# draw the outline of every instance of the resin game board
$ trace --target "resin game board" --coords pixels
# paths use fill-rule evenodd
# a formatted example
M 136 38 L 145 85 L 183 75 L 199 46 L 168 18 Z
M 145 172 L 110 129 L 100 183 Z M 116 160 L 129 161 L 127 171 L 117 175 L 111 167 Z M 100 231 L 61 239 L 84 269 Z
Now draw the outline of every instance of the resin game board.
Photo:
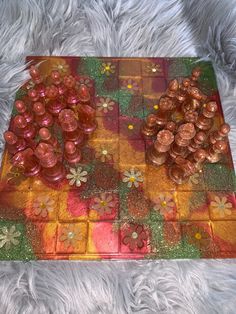
M 6 149 L 3 155 L 0 184 L 0 260 L 63 259 L 124 259 L 199 258 L 221 258 L 236 257 L 236 214 L 235 179 L 230 149 L 218 164 L 205 164 L 202 172 L 192 176 L 187 183 L 177 186 L 167 176 L 165 166 L 155 168 L 145 163 L 145 149 L 150 143 L 143 140 L 140 134 L 140 126 L 144 118 L 150 113 L 158 110 L 158 99 L 166 89 L 168 81 L 176 77 L 189 76 L 198 59 L 192 58 L 129 58 L 31 57 L 26 60 L 39 64 L 40 72 L 46 75 L 54 68 L 64 75 L 69 74 L 78 75 L 77 84 L 94 85 L 96 94 L 95 100 L 98 127 L 82 150 L 82 162 L 74 167 L 67 167 L 67 178 L 57 187 L 50 186 L 41 181 L 39 177 L 26 178 L 20 169 L 12 166 Z M 209 62 L 197 62 L 202 71 L 199 88 L 218 104 L 218 112 L 214 120 L 214 129 L 224 121 L 213 68 Z M 16 99 L 24 99 L 33 82 L 29 81 L 16 93 Z M 171 118 L 177 121 L 181 119 L 180 115 L 176 114 Z M 76 180 L 80 180 L 81 186 L 76 188 Z M 60 134 L 54 130 L 60 141 Z

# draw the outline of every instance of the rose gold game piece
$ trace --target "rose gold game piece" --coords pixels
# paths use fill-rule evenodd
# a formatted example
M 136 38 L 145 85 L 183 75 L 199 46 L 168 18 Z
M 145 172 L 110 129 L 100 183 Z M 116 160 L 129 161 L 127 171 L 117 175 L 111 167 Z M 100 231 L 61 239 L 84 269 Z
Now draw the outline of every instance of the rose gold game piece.
M 30 148 L 28 148 L 15 154 L 12 158 L 12 162 L 14 166 L 18 166 L 23 168 L 25 176 L 27 176 L 31 177 L 35 176 L 39 173 L 41 168 L 36 158 L 32 149 Z
M 197 67 L 192 70 L 192 74 L 190 78 L 191 84 L 190 82 L 191 86 L 197 86 L 198 80 L 201 74 L 201 69 L 198 67 Z
M 84 135 L 82 131 L 78 129 L 78 122 L 75 117 L 74 112 L 70 109 L 63 109 L 59 114 L 59 120 L 61 127 L 63 131 L 64 140 L 67 141 L 71 141 L 75 143 L 77 145 L 81 143 L 84 139 Z
M 27 140 L 31 140 L 35 137 L 36 133 L 36 130 L 33 124 L 32 123 L 28 124 L 26 120 L 23 116 L 19 115 L 16 115 L 13 120 L 13 129 L 17 136 L 21 137 Z
M 70 164 L 74 164 L 78 163 L 81 159 L 81 154 L 79 150 L 75 144 L 73 143 L 75 142 L 66 142 L 65 145 L 65 150 L 64 157 Z
M 156 122 L 158 129 L 159 130 L 163 128 L 166 125 L 170 118 L 171 114 L 175 108 L 175 106 L 173 102 L 170 98 L 166 97 L 161 97 L 163 98 L 160 98 L 159 106 L 159 110 L 157 111 L 156 118 Z
M 79 105 L 78 108 L 78 112 L 79 118 L 78 125 L 81 130 L 86 134 L 91 134 L 96 129 L 97 125 L 97 123 L 95 119 L 96 113 L 95 109 L 88 105 L 84 104 L 85 105 Z
M 10 153 L 13 154 L 14 154 L 25 149 L 27 145 L 26 142 L 23 138 L 18 138 L 13 132 L 9 131 L 5 131 L 4 134 L 4 138 L 7 144 L 7 148 Z
M 212 101 L 206 104 L 206 107 L 203 108 L 202 112 L 199 116 L 196 122 L 195 126 L 201 130 L 206 131 L 210 130 L 213 124 L 213 119 L 215 115 L 217 110 L 217 106 L 216 102 Z
M 32 123 L 34 120 L 34 116 L 33 112 L 28 110 L 24 102 L 20 100 L 16 100 L 18 101 L 15 101 L 15 106 L 19 114 L 20 114 L 26 119 L 27 123 Z
M 227 149 L 227 143 L 225 141 L 221 140 L 220 141 L 216 141 L 216 143 L 215 144 L 211 144 L 209 148 L 207 150 L 207 157 L 208 162 L 213 163 L 214 163 L 218 162 L 221 158 L 221 154 L 225 153 Z
M 151 137 L 157 134 L 157 126 L 156 122 L 157 118 L 155 114 L 149 114 L 143 123 L 143 124 L 141 128 L 141 132 L 144 137 Z
M 189 110 L 190 111 L 186 111 L 184 115 L 184 119 L 186 123 L 187 122 L 195 124 L 197 120 L 198 116 L 198 115 L 197 111 Z
M 188 149 L 190 152 L 194 152 L 201 147 L 206 140 L 207 136 L 206 135 L 203 131 L 198 131 L 200 132 L 197 132 L 193 139 L 191 141 L 190 146 L 189 144 Z
M 35 120 L 40 127 L 49 127 L 53 125 L 53 119 L 52 115 L 47 112 L 44 104 L 40 102 L 36 102 L 35 104 L 34 102 L 33 109 L 36 115 Z
M 215 144 L 217 141 L 222 140 L 226 137 L 227 137 L 230 131 L 230 127 L 229 124 L 225 123 L 223 124 L 222 124 L 218 130 L 214 131 L 209 134 L 209 141 L 211 144 Z

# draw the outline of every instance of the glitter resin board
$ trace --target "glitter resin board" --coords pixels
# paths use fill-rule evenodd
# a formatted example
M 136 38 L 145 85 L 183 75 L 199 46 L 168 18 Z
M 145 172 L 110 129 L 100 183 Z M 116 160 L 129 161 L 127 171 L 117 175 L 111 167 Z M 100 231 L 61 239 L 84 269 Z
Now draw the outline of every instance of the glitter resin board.
M 96 93 L 95 102 L 98 127 L 82 149 L 82 158 L 81 163 L 73 167 L 66 165 L 67 173 L 71 175 L 58 186 L 53 187 L 44 182 L 38 177 L 28 178 L 16 167 L 12 166 L 7 150 L 4 151 L 1 170 L 0 189 L 0 260 L 24 260 L 47 259 L 63 260 L 98 259 L 151 259 L 174 258 L 223 258 L 236 257 L 236 213 L 235 178 L 230 150 L 218 164 L 205 163 L 203 171 L 192 176 L 186 184 L 176 186 L 167 176 L 165 165 L 158 168 L 145 164 L 145 150 L 151 142 L 144 141 L 140 134 L 140 126 L 143 120 L 149 113 L 158 111 L 158 99 L 166 90 L 168 81 L 176 77 L 189 76 L 196 62 L 201 69 L 200 89 L 218 104 L 218 109 L 213 128 L 217 129 L 224 120 L 213 68 L 209 62 L 199 62 L 194 58 L 120 58 L 66 57 L 30 57 L 26 60 L 38 64 L 42 74 L 47 75 L 54 69 L 65 75 L 70 74 L 77 75 L 77 85 L 84 84 L 90 87 L 94 84 Z M 27 99 L 27 89 L 32 87 L 33 82 L 29 81 L 16 93 L 16 99 Z M 171 118 L 177 122 L 182 117 L 176 114 Z M 53 129 L 54 134 L 61 140 L 61 136 L 57 129 Z M 75 176 L 81 183 L 80 187 L 75 186 Z M 13 110 L 12 116 L 17 113 Z

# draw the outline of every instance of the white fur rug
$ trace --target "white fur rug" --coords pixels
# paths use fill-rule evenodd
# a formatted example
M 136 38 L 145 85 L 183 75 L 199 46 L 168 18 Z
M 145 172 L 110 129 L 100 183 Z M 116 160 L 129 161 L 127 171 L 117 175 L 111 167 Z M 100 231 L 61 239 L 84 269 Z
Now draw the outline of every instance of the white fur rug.
M 0 0 L 0 116 L 1 134 L 7 127 L 15 91 L 26 76 L 24 72 L 24 57 L 31 54 L 48 55 L 151 56 L 201 56 L 213 60 L 215 66 L 226 118 L 232 124 L 231 145 L 236 160 L 236 0 L 184 0 L 88 0 L 84 1 L 70 0 Z M 235 314 L 236 304 L 236 260 L 194 260 L 174 261 L 130 262 L 32 262 L 26 263 L 14 262 L 0 262 L 0 314 L 18 313 L 23 314 L 78 314 L 168 313 L 207 313 Z

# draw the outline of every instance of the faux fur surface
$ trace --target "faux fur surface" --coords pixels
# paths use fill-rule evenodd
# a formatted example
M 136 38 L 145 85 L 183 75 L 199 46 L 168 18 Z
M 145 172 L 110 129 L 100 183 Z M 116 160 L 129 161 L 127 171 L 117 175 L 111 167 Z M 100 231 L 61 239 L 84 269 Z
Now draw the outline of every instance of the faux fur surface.
M 26 55 L 51 55 L 142 56 L 198 56 L 211 59 L 215 67 L 226 119 L 233 126 L 230 137 L 231 145 L 236 165 L 236 14 L 236 0 L 141 0 L 89 0 L 85 1 L 71 0 L 0 0 L 0 104 L 1 148 L 3 147 L 2 132 L 7 128 L 15 91 L 27 76 L 24 70 L 24 59 Z M 0 313 L 41 314 L 81 314 L 166 313 L 213 313 L 234 314 L 236 306 L 236 260 L 194 260 L 172 261 L 114 262 L 4 262 L 0 263 Z

